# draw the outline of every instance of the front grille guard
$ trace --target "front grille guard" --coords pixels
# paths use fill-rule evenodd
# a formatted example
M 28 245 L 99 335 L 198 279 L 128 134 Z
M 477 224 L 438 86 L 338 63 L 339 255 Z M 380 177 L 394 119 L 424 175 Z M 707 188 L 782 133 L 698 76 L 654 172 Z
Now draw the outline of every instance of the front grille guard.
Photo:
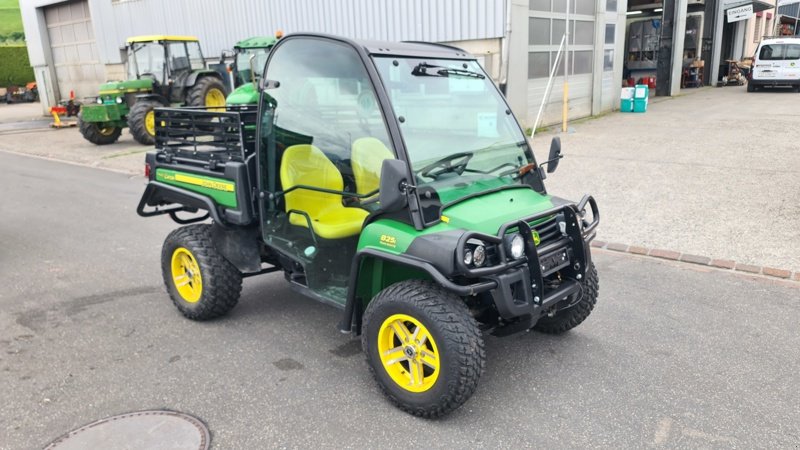
M 570 278 L 574 277 L 580 279 L 584 276 L 590 257 L 587 247 L 595 236 L 600 217 L 596 202 L 592 196 L 586 194 L 580 202 L 557 206 L 526 217 L 505 223 L 501 226 L 497 235 L 492 235 L 471 231 L 466 232 L 460 237 L 456 249 L 456 265 L 460 272 L 468 277 L 477 278 L 499 274 L 527 262 L 531 273 L 531 279 L 540 291 L 542 287 L 542 278 L 565 266 L 560 266 L 555 269 L 542 267 L 541 261 L 566 248 L 575 263 L 566 269 Z M 466 243 L 471 239 L 477 239 L 494 245 L 498 248 L 499 263 L 489 267 L 476 268 L 468 267 L 464 262 Z M 561 237 L 551 242 L 544 243 L 538 247 L 534 244 L 532 228 L 529 224 L 559 214 L 563 215 L 565 226 Z M 525 257 L 513 260 L 507 254 L 503 239 L 510 229 L 518 229 L 525 241 Z M 592 209 L 592 222 L 584 225 L 585 209 L 587 205 Z

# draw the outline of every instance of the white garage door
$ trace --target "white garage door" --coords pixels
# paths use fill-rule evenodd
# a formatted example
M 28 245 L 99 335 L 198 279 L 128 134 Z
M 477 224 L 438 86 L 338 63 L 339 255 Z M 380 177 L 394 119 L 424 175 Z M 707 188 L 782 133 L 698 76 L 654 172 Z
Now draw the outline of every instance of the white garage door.
M 59 94 L 61 99 L 68 99 L 70 91 L 74 91 L 77 98 L 81 98 L 96 95 L 99 84 L 105 81 L 105 70 L 100 61 L 94 36 L 88 4 L 86 0 L 69 2 L 47 7 L 44 11 L 49 37 Z

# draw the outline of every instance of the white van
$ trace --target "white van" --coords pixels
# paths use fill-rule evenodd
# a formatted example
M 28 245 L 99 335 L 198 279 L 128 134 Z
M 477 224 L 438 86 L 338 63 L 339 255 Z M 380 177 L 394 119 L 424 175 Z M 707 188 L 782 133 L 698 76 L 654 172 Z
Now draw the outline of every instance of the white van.
M 796 92 L 800 92 L 800 38 L 781 38 L 777 39 L 765 39 L 759 45 L 755 55 L 750 79 L 747 88 L 748 92 L 753 92 L 761 87 L 784 86 L 793 87 Z

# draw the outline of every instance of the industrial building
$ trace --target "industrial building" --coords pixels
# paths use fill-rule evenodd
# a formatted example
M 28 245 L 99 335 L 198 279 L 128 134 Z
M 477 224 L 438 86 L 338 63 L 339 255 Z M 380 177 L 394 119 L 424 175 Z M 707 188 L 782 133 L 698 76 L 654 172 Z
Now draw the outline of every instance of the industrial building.
M 128 0 L 20 0 L 30 59 L 45 109 L 74 93 L 79 98 L 95 96 L 99 84 L 108 80 L 125 78 L 119 50 L 129 36 L 156 34 L 193 35 L 199 37 L 206 61 L 215 63 L 223 49 L 230 49 L 236 41 L 250 36 L 305 31 L 336 34 L 358 39 L 431 41 L 455 44 L 476 55 L 492 78 L 500 85 L 521 122 L 532 126 L 544 98 L 547 82 L 563 36 L 569 34 L 568 50 L 561 59 L 541 123 L 550 124 L 561 121 L 565 61 L 569 86 L 569 117 L 573 119 L 602 113 L 618 108 L 620 89 L 629 77 L 637 81 L 645 75 L 658 79 L 660 95 L 674 95 L 680 88 L 681 71 L 687 60 L 703 58 L 705 63 L 705 85 L 717 80 L 721 62 L 743 56 L 750 24 L 756 17 L 737 24 L 727 22 L 725 12 L 730 8 L 752 4 L 755 15 L 775 7 L 760 0 L 540 0 L 439 0 L 426 2 L 403 0 Z

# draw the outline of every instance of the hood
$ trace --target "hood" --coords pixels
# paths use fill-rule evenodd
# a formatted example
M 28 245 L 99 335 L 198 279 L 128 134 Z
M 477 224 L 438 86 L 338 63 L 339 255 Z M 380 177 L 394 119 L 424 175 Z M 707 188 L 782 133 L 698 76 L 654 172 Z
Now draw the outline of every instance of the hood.
M 451 228 L 460 228 L 482 232 L 488 234 L 496 234 L 502 225 L 510 221 L 532 215 L 538 212 L 553 207 L 553 202 L 550 196 L 537 193 L 533 190 L 525 187 L 520 187 L 490 193 L 465 200 L 446 208 L 443 212 L 443 221 Z
M 244 105 L 257 104 L 258 102 L 259 95 L 253 83 L 248 82 L 237 88 L 227 97 L 226 102 L 227 105 Z
M 100 85 L 99 94 L 104 95 L 125 93 L 134 92 L 148 91 L 152 90 L 153 82 L 151 79 L 144 78 L 146 79 L 136 79 L 124 81 L 111 81 Z

